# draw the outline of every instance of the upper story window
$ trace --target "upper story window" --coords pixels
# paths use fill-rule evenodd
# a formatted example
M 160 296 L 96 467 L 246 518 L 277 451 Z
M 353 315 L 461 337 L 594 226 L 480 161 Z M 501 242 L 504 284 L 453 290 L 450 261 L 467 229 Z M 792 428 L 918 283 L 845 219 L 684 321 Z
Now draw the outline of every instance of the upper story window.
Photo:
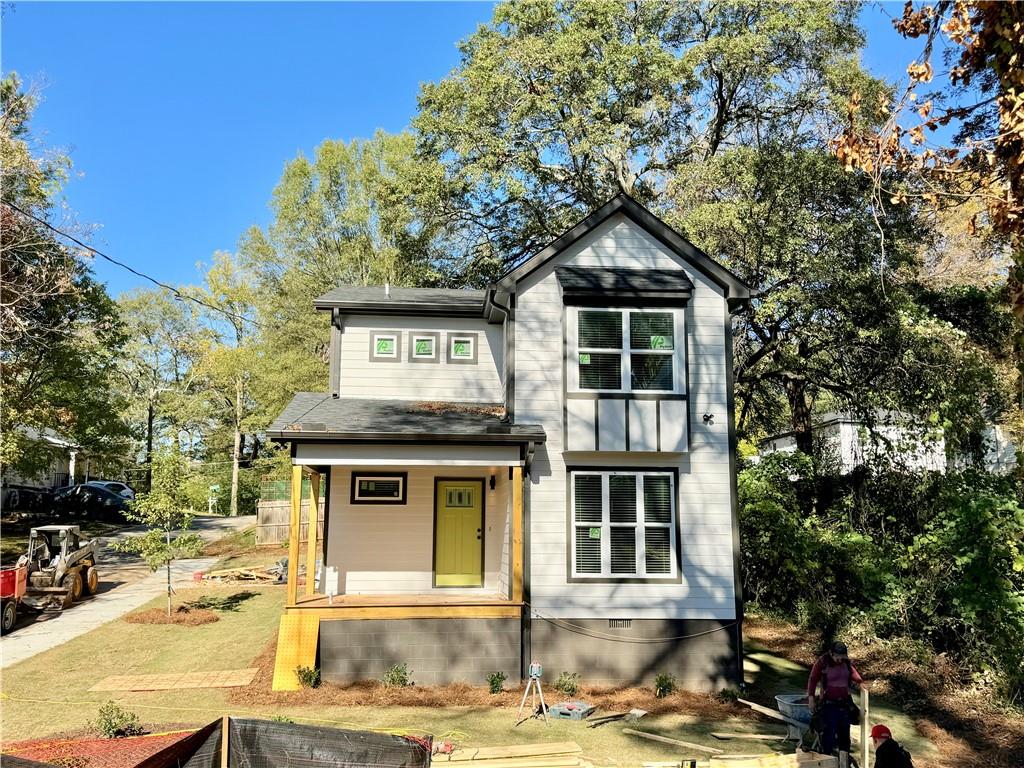
M 598 309 L 570 308 L 570 368 L 574 376 L 570 380 L 570 391 L 621 392 L 682 392 L 684 379 L 682 348 L 682 312 L 678 310 Z
M 375 331 L 370 334 L 370 361 L 398 361 L 400 358 L 400 333 L 396 331 Z
M 453 363 L 476 363 L 477 359 L 477 333 L 450 333 L 448 336 L 448 362 Z

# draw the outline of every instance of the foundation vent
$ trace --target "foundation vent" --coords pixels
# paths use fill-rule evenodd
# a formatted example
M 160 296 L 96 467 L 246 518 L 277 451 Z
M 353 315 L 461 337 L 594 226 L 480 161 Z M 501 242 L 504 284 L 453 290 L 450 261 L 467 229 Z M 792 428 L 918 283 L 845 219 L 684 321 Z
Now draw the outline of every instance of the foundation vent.
M 608 624 L 609 628 L 622 629 L 627 629 L 631 628 L 631 619 L 609 619 Z

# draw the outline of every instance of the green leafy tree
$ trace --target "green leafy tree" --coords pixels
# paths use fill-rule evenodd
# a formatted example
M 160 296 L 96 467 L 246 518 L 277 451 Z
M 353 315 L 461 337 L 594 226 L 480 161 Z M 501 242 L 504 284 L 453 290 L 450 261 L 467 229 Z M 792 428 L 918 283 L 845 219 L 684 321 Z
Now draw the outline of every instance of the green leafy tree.
M 16 74 L 0 80 L 0 201 L 0 367 L 5 388 L 0 403 L 0 463 L 30 475 L 47 461 L 26 437 L 25 428 L 52 429 L 74 440 L 96 458 L 117 457 L 123 453 L 129 432 L 119 417 L 121 407 L 113 381 L 117 352 L 123 341 L 123 330 L 116 308 L 102 285 L 96 282 L 83 255 L 71 249 L 41 223 L 52 217 L 55 201 L 71 164 L 65 154 L 35 152 L 29 123 L 35 103 L 32 94 L 24 90 Z
M 178 559 L 195 557 L 201 551 L 203 544 L 201 537 L 194 533 L 187 533 L 195 514 L 187 505 L 185 486 L 188 469 L 187 463 L 179 454 L 165 449 L 155 454 L 153 460 L 153 480 L 150 492 L 139 494 L 126 514 L 129 519 L 147 526 L 149 530 L 144 534 L 128 537 L 117 544 L 118 551 L 138 553 L 154 572 L 163 566 L 166 570 L 167 586 L 167 615 L 171 616 L 172 600 L 171 564 Z

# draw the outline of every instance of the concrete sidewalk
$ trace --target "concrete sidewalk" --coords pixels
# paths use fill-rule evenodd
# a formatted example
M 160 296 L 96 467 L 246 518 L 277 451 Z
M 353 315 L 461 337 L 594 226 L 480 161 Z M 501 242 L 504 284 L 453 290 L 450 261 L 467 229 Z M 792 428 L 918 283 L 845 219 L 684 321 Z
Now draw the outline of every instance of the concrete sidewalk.
M 56 614 L 44 614 L 32 623 L 21 624 L 0 640 L 0 668 L 6 668 L 88 632 L 105 623 L 118 618 L 155 598 L 166 594 L 166 570 L 161 570 L 154 573 L 135 555 L 114 552 L 109 549 L 112 542 L 145 531 L 144 527 L 136 526 L 104 538 L 98 567 L 100 571 L 100 593 Z M 235 517 L 197 517 L 191 528 L 206 541 L 213 541 L 229 533 L 255 524 L 255 516 Z M 178 561 L 172 564 L 172 586 L 180 586 L 193 583 L 193 572 L 209 569 L 219 558 L 214 557 Z

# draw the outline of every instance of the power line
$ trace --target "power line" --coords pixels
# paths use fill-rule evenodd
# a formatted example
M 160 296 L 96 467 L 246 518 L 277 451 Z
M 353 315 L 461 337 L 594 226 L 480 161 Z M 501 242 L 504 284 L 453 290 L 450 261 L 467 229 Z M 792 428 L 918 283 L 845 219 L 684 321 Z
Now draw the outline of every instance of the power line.
M 262 328 L 261 324 L 254 319 L 226 310 L 183 292 L 179 289 L 139 271 L 127 264 L 116 259 L 85 243 L 74 236 L 63 231 L 37 216 L 8 201 L 2 201 L 6 206 L 45 227 L 56 234 L 74 243 L 82 248 L 99 257 L 173 294 L 177 299 L 190 301 L 230 318 L 249 323 L 258 328 Z

